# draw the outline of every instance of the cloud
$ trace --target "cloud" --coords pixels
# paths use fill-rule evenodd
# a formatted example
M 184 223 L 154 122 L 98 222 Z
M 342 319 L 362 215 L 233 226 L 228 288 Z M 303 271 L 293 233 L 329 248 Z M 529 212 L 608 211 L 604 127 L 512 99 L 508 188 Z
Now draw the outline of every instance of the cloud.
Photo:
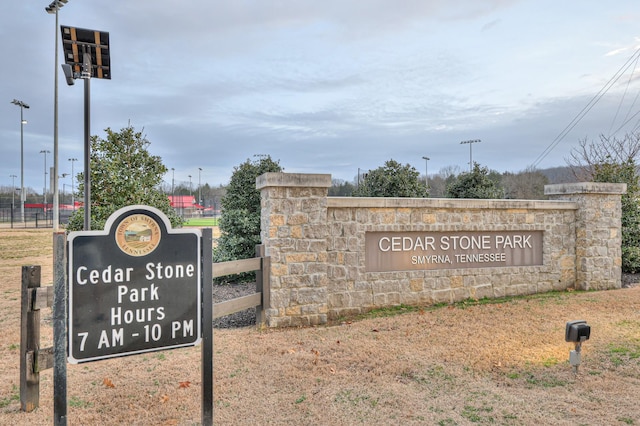
M 234 166 L 258 153 L 279 158 L 287 171 L 334 173 L 337 178 L 352 179 L 360 168 L 376 168 L 391 158 L 423 168 L 422 155 L 431 157 L 430 170 L 457 164 L 465 170 L 469 152 L 459 145 L 460 140 L 480 138 L 482 142 L 473 156 L 494 170 L 522 168 L 535 159 L 611 76 L 638 43 L 637 25 L 619 18 L 634 12 L 623 2 L 576 8 L 576 2 L 505 0 L 406 0 L 401 3 L 389 0 L 283 0 L 193 1 L 135 0 L 113 6 L 91 2 L 71 2 L 60 11 L 62 24 L 109 31 L 112 45 L 112 80 L 91 81 L 91 134 L 103 136 L 105 126 L 117 130 L 130 123 L 148 135 L 152 153 L 160 155 L 179 181 L 203 166 L 203 179 L 212 184 L 226 183 Z M 4 36 L 3 55 L 7 60 L 0 73 L 10 90 L 0 117 L 0 136 L 5 154 L 0 159 L 0 169 L 16 172 L 19 135 L 19 110 L 8 102 L 14 97 L 29 103 L 25 140 L 28 151 L 27 174 L 37 187 L 42 179 L 42 158 L 36 154 L 41 148 L 51 149 L 53 122 L 53 18 L 29 2 L 8 2 L 0 21 L 0 35 Z M 616 124 L 638 111 L 632 102 L 638 90 L 637 76 L 626 76 L 610 91 L 611 98 L 601 102 L 545 161 L 562 163 L 562 153 L 577 139 L 609 128 L 623 92 L 628 90 Z M 83 84 L 68 87 L 60 85 L 60 158 L 82 157 L 83 119 Z

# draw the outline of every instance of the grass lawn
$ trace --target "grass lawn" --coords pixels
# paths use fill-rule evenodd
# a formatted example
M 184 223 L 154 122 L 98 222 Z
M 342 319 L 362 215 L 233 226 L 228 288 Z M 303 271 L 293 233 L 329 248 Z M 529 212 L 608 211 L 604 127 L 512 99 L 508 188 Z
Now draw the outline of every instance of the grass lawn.
M 349 317 L 326 325 L 277 329 L 249 327 L 214 330 L 214 425 L 375 425 L 438 426 L 497 425 L 511 426 L 640 425 L 640 285 L 618 290 L 600 291 L 571 291 L 493 300 L 473 300 L 445 305 L 402 306 L 374 311 L 363 317 Z M 194 346 L 66 366 L 68 422 L 75 425 L 132 424 L 139 425 L 201 425 L 202 379 L 202 348 Z M 53 369 L 40 372 L 39 408 L 29 413 L 20 411 L 21 265 L 41 265 L 42 286 L 50 286 L 53 280 L 52 230 L 0 229 L 0 421 L 0 425 L 47 426 L 53 424 Z M 582 363 L 576 372 L 569 363 L 570 351 L 576 347 L 564 340 L 566 321 L 584 318 L 592 328 L 590 339 L 582 345 Z M 40 348 L 50 347 L 53 339 L 52 308 L 41 308 Z M 292 288 L 286 288 L 288 297 L 307 297 Z M 278 299 L 272 296 L 271 304 L 277 307 Z
M 218 218 L 210 217 L 206 217 L 204 218 L 191 218 L 186 220 L 183 226 L 204 227 L 209 227 L 218 226 Z

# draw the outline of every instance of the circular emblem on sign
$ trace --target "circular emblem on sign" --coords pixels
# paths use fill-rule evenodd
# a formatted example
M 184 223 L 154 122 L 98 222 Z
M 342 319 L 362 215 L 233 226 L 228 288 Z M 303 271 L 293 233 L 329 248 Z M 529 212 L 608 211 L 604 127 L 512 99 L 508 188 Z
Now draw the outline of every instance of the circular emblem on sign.
M 129 255 L 138 257 L 148 255 L 156 249 L 161 239 L 161 234 L 159 225 L 152 217 L 142 214 L 133 214 L 123 219 L 118 226 L 116 230 L 116 242 L 119 248 L 125 253 Z

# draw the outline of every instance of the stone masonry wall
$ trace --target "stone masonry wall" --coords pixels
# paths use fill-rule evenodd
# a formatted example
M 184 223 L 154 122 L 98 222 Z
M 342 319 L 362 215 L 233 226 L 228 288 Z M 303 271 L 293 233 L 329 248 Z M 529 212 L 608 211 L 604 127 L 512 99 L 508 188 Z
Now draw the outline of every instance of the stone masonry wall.
M 268 325 L 273 327 L 324 324 L 330 319 L 357 314 L 376 308 L 401 305 L 423 305 L 464 300 L 530 294 L 570 288 L 620 288 L 620 194 L 624 191 L 619 183 L 586 193 L 580 193 L 580 187 L 554 186 L 549 193 L 558 200 L 477 200 L 328 197 L 331 175 L 268 173 L 256 179 L 262 198 L 261 235 L 266 254 L 271 257 L 271 305 L 266 312 Z M 543 265 L 529 266 L 383 272 L 366 272 L 365 267 L 365 236 L 367 232 L 408 232 L 413 231 L 543 231 Z
M 621 195 L 626 192 L 626 184 L 613 184 L 588 182 L 568 184 L 550 185 L 545 186 L 545 194 L 555 200 L 566 200 L 576 202 L 581 207 L 576 213 L 576 277 L 579 289 L 586 290 L 597 290 L 621 288 L 622 257 L 621 250 Z
M 326 322 L 328 313 L 327 300 L 329 257 L 327 250 L 327 188 L 330 184 L 330 175 L 301 175 L 278 173 L 268 173 L 257 178 L 257 186 L 261 189 L 261 238 L 265 248 L 265 254 L 271 257 L 270 306 L 266 308 L 267 324 L 273 327 L 322 324 Z
M 512 202 L 500 200 L 409 200 L 393 199 L 388 199 L 384 206 L 379 205 L 378 200 L 366 199 L 332 198 L 329 203 L 328 221 L 331 225 L 328 248 L 329 254 L 335 261 L 329 272 L 328 305 L 330 318 L 359 313 L 371 308 L 403 304 L 412 305 L 425 305 L 439 303 L 450 303 L 467 299 L 491 298 L 529 294 L 564 289 L 575 286 L 575 247 L 573 239 L 568 237 L 574 233 L 575 205 L 570 203 L 555 203 L 544 208 L 537 202 Z M 544 230 L 543 266 L 431 270 L 395 272 L 365 272 L 363 252 L 365 233 L 375 231 L 481 231 Z

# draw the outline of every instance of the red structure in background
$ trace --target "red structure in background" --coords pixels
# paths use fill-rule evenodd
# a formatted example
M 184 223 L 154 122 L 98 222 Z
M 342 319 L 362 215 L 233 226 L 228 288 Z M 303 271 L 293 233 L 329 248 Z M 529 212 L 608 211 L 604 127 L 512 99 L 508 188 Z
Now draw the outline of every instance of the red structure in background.
M 37 209 L 45 211 L 49 211 L 53 209 L 53 203 L 46 203 L 48 204 L 40 203 L 25 203 L 25 209 Z M 74 204 L 59 204 L 59 210 L 66 210 L 73 211 L 78 209 L 82 207 L 84 203 L 76 201 Z
M 170 203 L 171 207 L 175 209 L 181 216 L 185 217 L 198 216 L 203 214 L 205 207 L 197 203 L 194 195 L 178 195 L 174 196 L 170 195 L 168 196 Z
M 172 208 L 198 208 L 202 209 L 205 208 L 196 203 L 195 196 L 191 195 L 175 195 L 177 196 L 168 195 L 169 200 Z
M 196 202 L 195 196 L 191 195 L 183 195 L 173 196 L 169 195 L 168 197 L 171 207 L 175 209 L 180 215 L 188 217 L 193 216 L 208 216 L 213 215 L 216 213 L 212 207 L 206 208 Z M 53 207 L 53 203 L 25 203 L 25 209 L 39 210 L 46 213 L 52 211 Z M 60 211 L 71 212 L 83 207 L 83 202 L 79 201 L 75 201 L 74 204 L 60 204 L 59 207 Z

